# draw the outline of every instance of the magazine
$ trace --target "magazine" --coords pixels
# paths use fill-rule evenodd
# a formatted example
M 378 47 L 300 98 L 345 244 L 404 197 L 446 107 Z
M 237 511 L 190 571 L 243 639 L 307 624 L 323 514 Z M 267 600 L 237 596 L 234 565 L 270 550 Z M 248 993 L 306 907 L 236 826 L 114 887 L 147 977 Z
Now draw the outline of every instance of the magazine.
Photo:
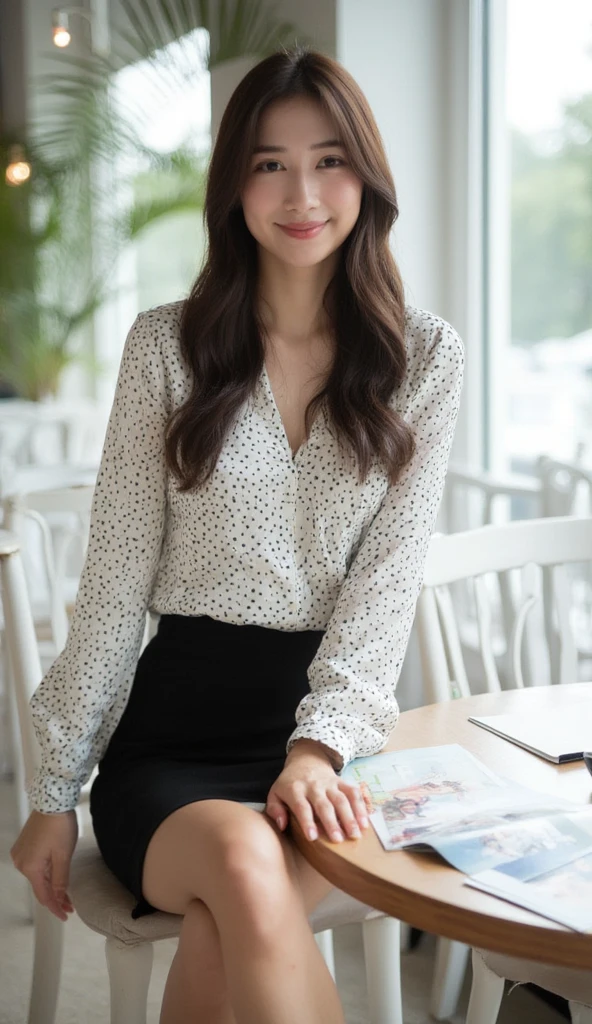
M 340 775 L 360 785 L 375 830 L 385 850 L 435 851 L 454 867 L 470 876 L 465 883 L 527 908 L 576 930 L 592 932 L 592 807 L 549 796 L 496 775 L 460 745 L 448 745 L 383 753 L 351 761 Z

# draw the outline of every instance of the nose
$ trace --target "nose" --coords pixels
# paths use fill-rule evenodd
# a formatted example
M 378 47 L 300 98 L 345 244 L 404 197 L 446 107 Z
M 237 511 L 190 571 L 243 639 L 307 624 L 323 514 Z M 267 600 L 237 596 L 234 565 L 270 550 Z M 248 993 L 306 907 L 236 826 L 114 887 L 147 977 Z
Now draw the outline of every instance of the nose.
M 305 211 L 318 208 L 320 204 L 318 193 L 318 187 L 311 175 L 305 171 L 286 174 L 286 193 L 284 201 L 286 211 Z

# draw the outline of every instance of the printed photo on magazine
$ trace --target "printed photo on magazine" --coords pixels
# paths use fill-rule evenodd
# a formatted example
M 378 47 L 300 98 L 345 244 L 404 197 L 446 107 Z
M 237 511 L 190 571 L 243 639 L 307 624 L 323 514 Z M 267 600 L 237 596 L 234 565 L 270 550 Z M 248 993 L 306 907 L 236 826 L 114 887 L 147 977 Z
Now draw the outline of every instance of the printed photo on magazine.
M 527 858 L 530 862 L 526 870 L 520 860 L 499 866 L 494 870 L 484 871 L 466 880 L 466 884 L 533 911 L 549 919 L 578 931 L 592 932 L 592 846 L 587 854 L 576 857 L 550 870 L 543 857 L 541 862 L 542 872 L 537 874 L 533 858 Z
M 494 773 L 461 746 L 454 744 L 435 747 L 389 752 L 353 760 L 341 774 L 360 784 L 374 829 L 384 848 L 390 850 L 435 851 L 454 867 L 470 876 L 465 884 L 526 907 L 577 930 L 592 930 L 592 809 L 521 786 Z
M 460 745 L 451 744 L 434 747 L 388 752 L 352 760 L 340 775 L 357 782 L 361 788 L 373 826 L 385 850 L 395 850 L 409 847 L 432 848 L 434 834 L 458 834 L 494 825 L 510 816 L 535 814 L 541 816 L 573 808 L 570 803 L 538 793 L 498 776 Z

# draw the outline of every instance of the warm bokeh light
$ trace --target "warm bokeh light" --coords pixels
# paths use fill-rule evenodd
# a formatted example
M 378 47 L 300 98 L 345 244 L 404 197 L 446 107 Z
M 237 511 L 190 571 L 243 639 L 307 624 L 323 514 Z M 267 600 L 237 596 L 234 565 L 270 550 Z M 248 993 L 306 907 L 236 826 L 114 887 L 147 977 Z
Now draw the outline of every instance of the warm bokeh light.
M 24 149 L 21 145 L 13 145 L 10 150 L 9 155 L 9 163 L 6 169 L 5 176 L 7 184 L 13 186 L 19 186 L 26 182 L 31 176 L 31 164 L 27 161 Z
M 17 186 L 22 184 L 30 178 L 31 172 L 31 168 L 29 164 L 25 162 L 17 162 L 9 165 L 6 170 L 6 180 L 9 185 Z
M 67 29 L 60 27 L 58 28 L 54 28 L 53 33 L 53 39 L 54 45 L 60 48 L 65 48 L 71 43 L 71 34 Z

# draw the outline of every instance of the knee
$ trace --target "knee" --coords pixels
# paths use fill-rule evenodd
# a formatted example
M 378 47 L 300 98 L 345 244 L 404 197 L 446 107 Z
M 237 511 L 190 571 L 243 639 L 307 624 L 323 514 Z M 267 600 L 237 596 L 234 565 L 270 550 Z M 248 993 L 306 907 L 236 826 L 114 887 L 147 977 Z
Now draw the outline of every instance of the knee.
M 246 827 L 229 829 L 221 836 L 220 865 L 227 893 L 233 901 L 237 912 L 246 912 L 253 923 L 259 923 L 263 931 L 275 929 L 284 919 L 287 901 L 293 900 L 294 884 L 289 868 L 282 838 L 276 834 L 272 827 L 264 822 L 255 821 Z

